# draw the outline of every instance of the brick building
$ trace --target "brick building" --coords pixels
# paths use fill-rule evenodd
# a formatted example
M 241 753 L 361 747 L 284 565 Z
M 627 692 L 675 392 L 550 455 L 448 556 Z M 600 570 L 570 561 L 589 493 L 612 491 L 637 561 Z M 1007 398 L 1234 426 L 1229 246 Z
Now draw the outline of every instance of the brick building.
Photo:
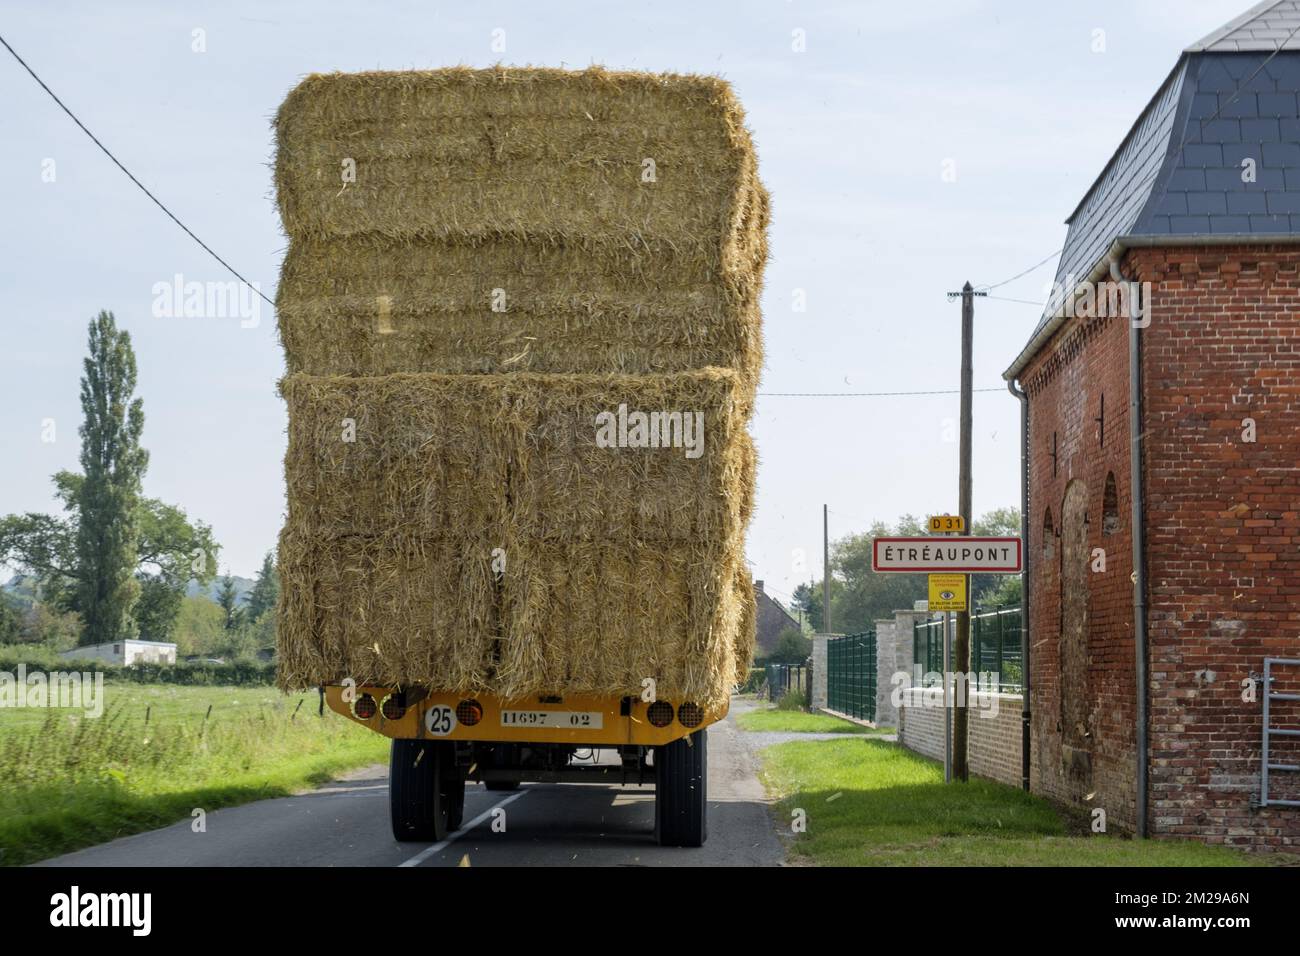
M 759 658 L 766 657 L 775 652 L 781 633 L 788 629 L 793 629 L 802 633 L 800 624 L 785 608 L 766 593 L 763 580 L 754 580 L 754 588 L 756 607 L 756 645 L 755 655 Z
M 1071 217 L 1054 293 L 1029 342 L 1004 376 L 1026 394 L 1031 680 L 1031 790 L 1105 812 L 1109 827 L 1300 852 L 1300 804 L 1262 806 L 1265 659 L 1300 657 L 1300 0 L 1273 0 L 1258 6 L 1186 50 Z M 1300 736 L 1273 736 L 1268 798 L 1300 802 L 1300 774 L 1279 768 L 1300 765 Z M 1300 680 L 1300 666 L 1282 666 L 1272 687 L 1270 726 L 1300 729 Z

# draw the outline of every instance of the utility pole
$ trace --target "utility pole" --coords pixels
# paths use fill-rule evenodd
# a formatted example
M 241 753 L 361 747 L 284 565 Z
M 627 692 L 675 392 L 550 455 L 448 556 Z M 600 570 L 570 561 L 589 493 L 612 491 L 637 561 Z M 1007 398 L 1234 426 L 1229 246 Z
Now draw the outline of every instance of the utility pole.
M 959 512 L 964 521 L 964 528 L 960 533 L 965 536 L 971 535 L 972 517 L 972 491 L 971 458 L 972 433 L 973 333 L 974 298 L 978 294 L 967 281 L 959 294 L 962 302 L 961 321 L 960 419 L 959 458 Z M 953 750 L 953 778 L 966 783 L 969 779 L 968 760 L 969 713 L 968 707 L 969 684 L 965 682 L 961 699 L 955 702 L 952 724 Z M 971 576 L 966 574 L 967 610 L 958 612 L 953 645 L 953 671 L 962 677 L 953 679 L 952 686 L 956 688 L 958 681 L 970 672 L 970 605 L 974 598 L 970 590 Z
M 824 531 L 824 565 L 823 588 L 823 633 L 832 634 L 831 617 L 830 582 L 831 578 L 829 560 L 828 508 L 825 503 L 823 507 Z

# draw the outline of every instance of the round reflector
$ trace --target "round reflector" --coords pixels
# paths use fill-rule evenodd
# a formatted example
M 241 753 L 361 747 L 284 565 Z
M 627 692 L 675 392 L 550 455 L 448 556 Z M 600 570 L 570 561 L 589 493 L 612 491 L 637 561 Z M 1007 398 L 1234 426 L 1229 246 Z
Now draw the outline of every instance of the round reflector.
M 661 728 L 668 726 L 673 721 L 674 710 L 671 704 L 665 701 L 655 701 L 647 708 L 647 719 L 654 727 Z

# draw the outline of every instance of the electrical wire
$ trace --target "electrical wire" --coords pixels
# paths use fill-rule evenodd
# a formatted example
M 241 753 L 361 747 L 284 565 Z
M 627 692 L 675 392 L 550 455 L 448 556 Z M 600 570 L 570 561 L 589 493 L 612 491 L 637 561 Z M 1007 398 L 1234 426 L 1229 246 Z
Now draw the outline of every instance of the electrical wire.
M 232 274 L 247 286 L 254 289 L 260 297 L 274 308 L 274 302 L 263 293 L 201 239 L 173 213 L 100 141 L 22 58 L 0 34 L 0 42 L 14 58 L 55 102 L 110 160 L 175 223 L 201 247 Z

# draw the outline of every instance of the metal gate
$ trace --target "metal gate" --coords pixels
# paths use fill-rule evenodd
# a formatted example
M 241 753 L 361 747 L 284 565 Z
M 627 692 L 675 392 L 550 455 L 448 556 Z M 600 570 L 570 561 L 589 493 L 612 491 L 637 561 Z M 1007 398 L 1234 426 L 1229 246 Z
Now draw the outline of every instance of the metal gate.
M 875 721 L 877 674 L 876 633 L 872 630 L 863 633 L 827 639 L 827 705 L 829 709 L 868 721 Z

